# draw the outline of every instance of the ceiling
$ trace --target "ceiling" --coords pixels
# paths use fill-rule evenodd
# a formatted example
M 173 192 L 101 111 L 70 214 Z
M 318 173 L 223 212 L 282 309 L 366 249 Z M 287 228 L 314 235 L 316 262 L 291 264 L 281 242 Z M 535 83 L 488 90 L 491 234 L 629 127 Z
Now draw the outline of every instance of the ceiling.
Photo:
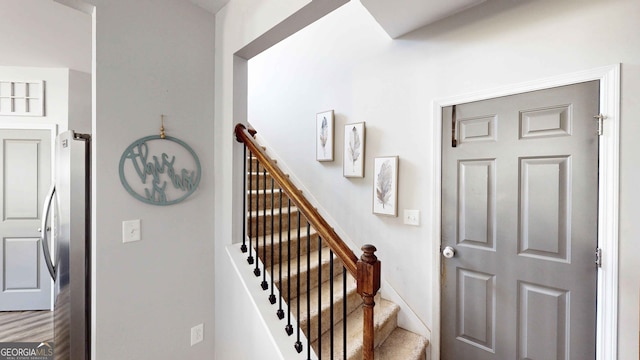
M 487 1 L 485 0 L 376 0 L 359 0 L 388 34 L 391 38 L 396 38 L 417 29 L 466 9 Z M 187 0 L 214 14 L 227 4 L 231 0 Z M 59 1 L 73 1 L 71 0 L 56 0 Z M 310 0 L 313 1 L 323 1 L 321 0 Z
M 361 2 L 383 28 L 392 38 L 396 38 L 429 24 L 479 4 L 487 0 L 396 0 L 392 1 L 388 0 L 361 0 Z
M 230 0 L 188 0 L 191 2 L 197 5 L 214 14 L 218 12 L 223 6 L 227 4 Z

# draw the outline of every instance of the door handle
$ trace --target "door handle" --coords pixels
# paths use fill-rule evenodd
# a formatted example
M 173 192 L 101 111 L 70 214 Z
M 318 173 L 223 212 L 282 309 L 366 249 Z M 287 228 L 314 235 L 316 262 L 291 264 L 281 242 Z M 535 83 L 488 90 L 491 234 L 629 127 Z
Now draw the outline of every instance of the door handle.
M 456 252 L 454 248 L 450 246 L 446 246 L 443 250 L 442 253 L 445 258 L 449 258 L 449 259 L 454 257 Z
M 56 268 L 51 258 L 51 254 L 49 248 L 48 234 L 50 229 L 47 225 L 51 207 L 55 193 L 55 185 L 52 185 L 45 199 L 43 207 L 42 219 L 41 228 L 37 230 L 41 233 L 41 240 L 45 262 L 49 272 L 53 280 L 57 279 L 56 278 Z M 43 228 L 46 231 L 42 231 Z

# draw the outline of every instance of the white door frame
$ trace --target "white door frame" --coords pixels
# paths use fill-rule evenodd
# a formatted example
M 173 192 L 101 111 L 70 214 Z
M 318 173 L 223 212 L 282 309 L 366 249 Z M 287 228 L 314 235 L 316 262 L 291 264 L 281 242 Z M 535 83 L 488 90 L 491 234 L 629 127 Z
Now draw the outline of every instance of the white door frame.
M 441 240 L 441 210 L 442 108 L 451 105 L 493 98 L 595 80 L 600 81 L 600 112 L 605 116 L 603 134 L 600 138 L 599 157 L 598 238 L 598 244 L 602 251 L 602 266 L 597 273 L 596 360 L 617 359 L 618 285 L 618 250 L 619 156 L 620 100 L 620 64 L 609 66 L 483 91 L 435 100 L 433 104 L 434 163 L 433 172 L 434 192 L 433 225 L 433 257 L 432 280 L 434 285 L 432 314 L 433 324 L 431 343 L 431 355 L 433 360 L 440 358 L 441 264 L 440 248 Z M 594 132 L 597 124 L 594 119 Z

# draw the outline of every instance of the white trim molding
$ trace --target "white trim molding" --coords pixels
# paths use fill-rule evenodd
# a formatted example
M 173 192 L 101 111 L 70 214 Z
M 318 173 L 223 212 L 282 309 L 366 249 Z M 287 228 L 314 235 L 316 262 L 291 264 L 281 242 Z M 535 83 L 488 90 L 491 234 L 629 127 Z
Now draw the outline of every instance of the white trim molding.
M 451 105 L 476 101 L 596 80 L 600 82 L 600 113 L 605 116 L 603 134 L 600 138 L 599 157 L 598 247 L 602 250 L 602 266 L 598 272 L 596 319 L 597 324 L 596 337 L 596 360 L 617 359 L 618 297 L 618 288 L 619 196 L 620 111 L 620 64 L 616 64 L 584 71 L 467 94 L 434 100 L 433 107 L 434 160 L 433 175 L 434 188 L 433 221 L 433 259 L 432 278 L 434 286 L 433 292 L 434 296 L 432 312 L 433 326 L 431 348 L 432 359 L 440 359 L 440 333 L 441 287 L 440 276 L 441 258 L 440 254 L 441 232 L 441 174 L 442 140 L 440 135 L 442 131 L 442 108 Z

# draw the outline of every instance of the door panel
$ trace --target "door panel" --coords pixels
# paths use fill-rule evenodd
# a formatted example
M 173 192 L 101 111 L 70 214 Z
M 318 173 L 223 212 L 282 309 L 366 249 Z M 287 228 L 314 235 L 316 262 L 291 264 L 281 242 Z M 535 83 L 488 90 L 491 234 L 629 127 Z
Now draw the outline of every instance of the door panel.
M 569 359 L 568 355 L 567 326 L 569 322 L 569 293 L 565 290 L 555 289 L 540 285 L 521 282 L 519 286 L 518 319 L 518 359 Z
M 556 260 L 568 262 L 568 252 L 570 240 L 570 212 L 569 204 L 570 186 L 569 182 L 571 169 L 569 157 L 564 156 L 560 157 L 525 158 L 520 159 L 520 195 L 519 207 L 520 219 L 518 249 L 518 255 L 535 257 L 546 260 Z
M 36 140 L 8 139 L 4 139 L 4 165 L 2 170 L 4 174 L 4 220 L 32 219 L 38 219 L 39 208 L 38 197 L 38 180 L 39 151 L 40 141 Z
M 491 274 L 482 273 L 459 268 L 457 273 L 458 289 L 457 317 L 458 321 L 457 328 L 457 336 L 460 340 L 484 350 L 490 351 L 494 351 L 495 335 L 495 318 L 494 314 L 496 301 L 495 282 L 495 277 Z
M 459 232 L 458 243 L 493 250 L 495 245 L 495 171 L 494 160 L 482 160 L 460 161 L 458 170 L 459 174 L 458 207 L 462 210 L 459 215 L 458 222 Z
M 0 207 L 0 257 L 2 276 L 0 276 L 0 311 L 19 310 L 35 310 L 50 309 L 51 301 L 51 279 L 45 264 L 38 230 L 41 226 L 42 204 L 50 184 L 51 174 L 51 135 L 49 130 L 0 130 L 0 199 L 2 203 Z
M 598 140 L 594 115 L 598 114 L 599 86 L 596 81 L 459 105 L 453 107 L 443 108 L 442 247 L 455 247 L 455 257 L 442 260 L 441 360 L 519 359 L 540 360 L 566 359 L 579 360 L 595 358 L 596 270 L 593 253 L 597 246 L 597 208 Z M 455 133 L 456 146 L 452 145 L 451 133 Z
M 4 255 L 3 260 L 5 265 L 4 282 L 5 284 L 4 291 L 13 291 L 38 290 L 41 281 L 46 281 L 47 279 L 41 279 L 37 263 L 32 260 L 40 257 L 40 244 L 38 238 L 24 239 L 4 238 Z

